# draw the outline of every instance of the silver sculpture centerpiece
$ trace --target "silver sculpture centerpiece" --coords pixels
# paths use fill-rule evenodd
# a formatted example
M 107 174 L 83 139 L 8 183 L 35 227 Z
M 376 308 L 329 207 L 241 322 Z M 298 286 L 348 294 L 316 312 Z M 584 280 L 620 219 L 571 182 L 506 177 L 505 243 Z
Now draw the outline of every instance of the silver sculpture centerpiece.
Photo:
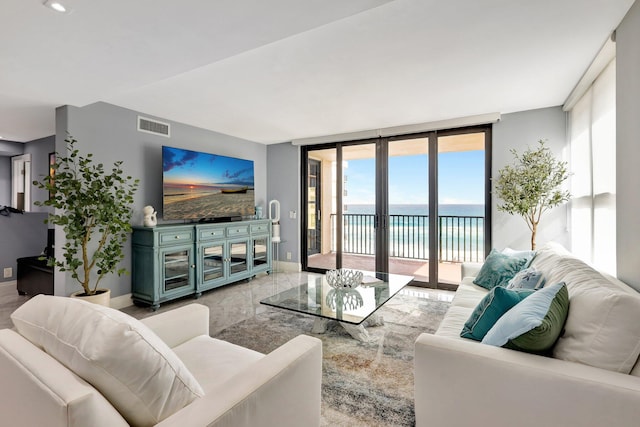
M 363 275 L 361 271 L 346 269 L 337 269 L 333 270 L 327 271 L 326 276 L 327 283 L 334 289 L 350 289 L 358 287 L 362 283 Z

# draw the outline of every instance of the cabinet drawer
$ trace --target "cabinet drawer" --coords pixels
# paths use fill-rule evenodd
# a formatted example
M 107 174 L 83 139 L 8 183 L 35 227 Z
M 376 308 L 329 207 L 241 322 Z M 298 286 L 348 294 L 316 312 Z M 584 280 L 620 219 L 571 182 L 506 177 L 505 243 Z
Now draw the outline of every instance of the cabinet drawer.
M 238 236 L 249 235 L 249 226 L 247 225 L 240 225 L 238 226 L 228 226 L 226 229 L 228 238 L 229 237 Z
M 181 243 L 193 241 L 193 228 L 188 230 L 179 230 L 160 232 L 158 237 L 159 239 L 159 243 L 161 246 Z
M 212 228 L 210 229 L 204 229 L 198 230 L 198 241 L 208 241 L 212 240 L 221 239 L 225 237 L 225 228 Z
M 251 227 L 251 233 L 254 234 L 264 234 L 268 232 L 269 230 L 269 224 L 265 223 L 266 224 L 252 224 Z

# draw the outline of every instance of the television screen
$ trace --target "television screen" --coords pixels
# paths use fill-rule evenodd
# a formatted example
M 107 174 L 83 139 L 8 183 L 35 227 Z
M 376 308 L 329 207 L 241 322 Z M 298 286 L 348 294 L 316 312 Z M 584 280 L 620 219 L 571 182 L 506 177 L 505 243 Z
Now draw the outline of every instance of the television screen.
M 253 215 L 255 210 L 254 187 L 254 161 L 163 146 L 162 150 L 163 166 L 163 219 L 202 219 Z

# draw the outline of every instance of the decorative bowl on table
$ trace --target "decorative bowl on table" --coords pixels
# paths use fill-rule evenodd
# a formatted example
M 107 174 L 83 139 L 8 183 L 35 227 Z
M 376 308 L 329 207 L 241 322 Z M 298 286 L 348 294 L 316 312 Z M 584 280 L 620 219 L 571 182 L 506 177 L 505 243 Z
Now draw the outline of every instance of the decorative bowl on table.
M 363 275 L 361 271 L 345 269 L 328 270 L 326 274 L 326 279 L 328 283 L 332 288 L 337 289 L 349 289 L 358 287 L 362 283 Z

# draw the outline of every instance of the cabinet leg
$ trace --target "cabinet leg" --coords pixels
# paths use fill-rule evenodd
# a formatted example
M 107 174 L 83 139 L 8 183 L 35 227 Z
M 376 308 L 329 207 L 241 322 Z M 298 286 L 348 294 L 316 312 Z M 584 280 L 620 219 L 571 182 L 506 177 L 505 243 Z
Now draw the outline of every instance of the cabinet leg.
M 26 295 L 26 292 L 18 290 L 19 295 L 23 296 Z
M 156 311 L 159 309 L 160 305 L 159 303 L 155 303 L 157 304 L 152 304 L 150 307 L 151 310 L 155 312 Z
M 202 293 L 200 292 L 196 292 L 194 295 L 195 299 L 199 299 L 201 297 Z

